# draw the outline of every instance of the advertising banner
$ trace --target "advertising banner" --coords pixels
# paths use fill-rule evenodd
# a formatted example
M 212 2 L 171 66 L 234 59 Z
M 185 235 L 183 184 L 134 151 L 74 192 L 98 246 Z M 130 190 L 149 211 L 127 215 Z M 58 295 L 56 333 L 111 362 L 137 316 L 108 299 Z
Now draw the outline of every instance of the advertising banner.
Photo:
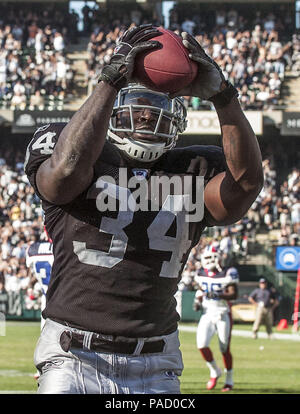
M 37 128 L 44 125 L 52 123 L 69 122 L 75 111 L 58 111 L 37 111 L 23 110 L 25 111 L 18 110 L 14 110 L 14 117 L 12 127 L 12 133 L 19 133 L 30 134 L 34 133 Z
M 275 266 L 277 270 L 284 271 L 292 271 L 294 272 L 298 270 L 300 265 L 300 247 L 294 246 L 278 246 L 280 247 L 276 247 Z
M 300 112 L 284 112 L 283 111 L 282 116 L 281 135 L 286 136 L 292 136 L 296 135 L 300 136 Z
M 187 128 L 184 134 L 211 135 L 220 135 L 221 133 L 220 127 L 217 114 L 215 111 L 188 111 L 187 118 Z M 253 129 L 256 135 L 262 135 L 263 131 L 263 115 L 261 111 L 244 111 L 245 115 Z

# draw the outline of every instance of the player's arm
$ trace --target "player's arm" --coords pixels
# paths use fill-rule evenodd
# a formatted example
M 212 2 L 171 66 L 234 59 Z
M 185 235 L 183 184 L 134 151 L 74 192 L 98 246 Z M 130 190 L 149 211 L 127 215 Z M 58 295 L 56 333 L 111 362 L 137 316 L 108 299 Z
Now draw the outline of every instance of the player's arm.
M 238 293 L 238 288 L 236 284 L 234 283 L 226 286 L 226 287 L 221 294 L 220 292 L 219 299 L 229 300 L 233 300 L 237 299 Z
M 223 149 L 227 166 L 226 171 L 219 174 L 212 178 L 207 184 L 204 195 L 206 208 L 209 212 L 212 219 L 210 224 L 231 224 L 243 217 L 257 197 L 263 185 L 263 175 L 261 155 L 256 137 L 249 123 L 241 109 L 240 105 L 237 98 L 233 97 L 230 102 L 223 107 L 216 109 L 219 118 L 222 134 Z
M 100 155 L 105 142 L 110 117 L 117 92 L 128 83 L 131 78 L 134 66 L 134 59 L 137 53 L 158 47 L 160 43 L 148 40 L 159 35 L 158 30 L 150 25 L 145 25 L 126 31 L 108 65 L 103 68 L 98 84 L 91 95 L 61 132 L 51 157 L 42 163 L 37 172 L 36 183 L 39 193 L 47 200 L 56 204 L 65 204 L 71 201 L 88 187 L 93 177 L 93 166 Z
M 222 225 L 234 223 L 243 217 L 261 190 L 263 183 L 263 173 L 260 149 L 255 135 L 248 121 L 242 111 L 237 98 L 237 90 L 231 85 L 227 83 L 219 67 L 204 51 L 197 41 L 187 33 L 183 33 L 183 42 L 190 52 L 190 57 L 198 63 L 199 70 L 196 79 L 186 88 L 176 94 L 196 96 L 213 102 L 217 112 L 221 128 L 224 153 L 227 165 L 226 171 L 217 175 L 209 181 L 206 186 L 204 195 L 205 205 L 210 215 L 209 220 L 210 225 Z
M 100 82 L 96 87 L 92 94 L 84 104 L 74 115 L 71 120 L 62 131 L 52 154 L 49 158 L 42 163 L 37 172 L 36 177 L 36 184 L 41 195 L 48 201 L 58 204 L 64 204 L 69 202 L 86 189 L 92 180 L 94 163 L 100 155 L 105 141 L 106 133 L 113 103 L 117 92 L 115 88 L 107 83 Z
M 236 283 L 229 283 L 222 291 L 218 292 L 212 291 L 207 293 L 206 296 L 209 299 L 216 299 L 233 300 L 237 299 L 238 293 L 238 289 Z

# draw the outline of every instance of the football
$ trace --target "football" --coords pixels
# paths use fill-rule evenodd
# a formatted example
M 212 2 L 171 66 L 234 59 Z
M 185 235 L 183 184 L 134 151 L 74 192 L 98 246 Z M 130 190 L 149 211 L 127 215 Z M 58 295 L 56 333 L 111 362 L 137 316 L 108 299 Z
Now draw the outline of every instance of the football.
M 142 84 L 151 89 L 156 91 L 173 93 L 179 91 L 193 81 L 196 76 L 198 67 L 196 62 L 192 61 L 189 57 L 189 52 L 183 45 L 181 37 L 169 30 L 159 27 L 158 30 L 164 34 L 150 40 L 157 40 L 162 44 L 162 48 L 145 52 L 138 54 L 135 60 L 135 66 L 134 77 L 138 79 Z

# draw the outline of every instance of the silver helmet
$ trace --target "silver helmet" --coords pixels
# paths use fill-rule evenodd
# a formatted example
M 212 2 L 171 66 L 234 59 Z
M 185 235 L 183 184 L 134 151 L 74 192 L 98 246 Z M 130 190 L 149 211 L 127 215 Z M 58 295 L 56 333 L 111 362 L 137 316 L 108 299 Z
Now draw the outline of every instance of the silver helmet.
M 179 133 L 182 133 L 186 127 L 186 111 L 182 99 L 178 97 L 170 98 L 167 94 L 150 90 L 141 85 L 135 84 L 132 84 L 120 90 L 116 98 L 110 120 L 107 139 L 127 154 L 130 158 L 143 162 L 152 162 L 158 159 L 166 151 L 174 147 Z

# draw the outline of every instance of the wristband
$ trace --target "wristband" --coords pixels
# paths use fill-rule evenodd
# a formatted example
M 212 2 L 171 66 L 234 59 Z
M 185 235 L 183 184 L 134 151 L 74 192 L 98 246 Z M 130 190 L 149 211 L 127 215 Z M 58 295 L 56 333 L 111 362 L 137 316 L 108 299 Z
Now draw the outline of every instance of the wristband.
M 238 95 L 238 91 L 232 84 L 227 81 L 226 83 L 226 87 L 222 91 L 208 99 L 210 101 L 213 103 L 216 109 L 222 108 L 229 104 L 231 101 L 233 97 L 237 97 Z

